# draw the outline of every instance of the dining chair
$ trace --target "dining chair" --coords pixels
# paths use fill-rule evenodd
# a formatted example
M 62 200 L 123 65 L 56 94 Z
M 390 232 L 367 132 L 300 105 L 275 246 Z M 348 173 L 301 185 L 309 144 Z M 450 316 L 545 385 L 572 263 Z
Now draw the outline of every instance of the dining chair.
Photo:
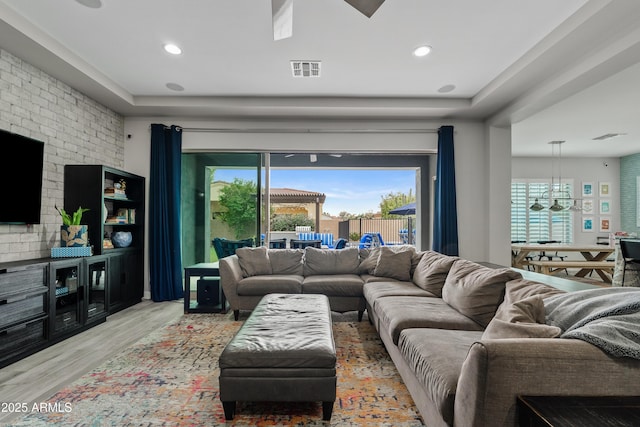
M 640 240 L 632 240 L 622 239 L 619 241 L 623 262 L 623 266 L 622 287 L 624 284 L 625 274 L 627 270 L 640 270 Z

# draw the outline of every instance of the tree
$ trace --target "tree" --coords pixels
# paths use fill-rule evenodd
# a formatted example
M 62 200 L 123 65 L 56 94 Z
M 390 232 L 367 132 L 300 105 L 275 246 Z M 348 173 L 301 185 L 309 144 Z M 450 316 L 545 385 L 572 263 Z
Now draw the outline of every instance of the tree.
M 295 231 L 295 226 L 310 226 L 312 230 L 315 228 L 315 224 L 314 220 L 310 218 L 303 214 L 296 214 L 292 215 L 288 214 L 282 214 L 278 215 L 272 215 L 271 220 L 271 231 Z
M 412 193 L 411 188 L 408 195 L 401 192 L 389 193 L 385 196 L 381 196 L 382 199 L 380 203 L 380 211 L 383 218 L 393 218 L 397 216 L 389 213 L 390 211 L 396 208 L 403 206 L 416 200 L 415 196 Z
M 254 237 L 256 228 L 256 215 L 257 185 L 253 181 L 234 178 L 233 182 L 221 189 L 219 202 L 226 210 L 220 213 L 219 218 L 234 230 L 237 239 L 241 238 Z

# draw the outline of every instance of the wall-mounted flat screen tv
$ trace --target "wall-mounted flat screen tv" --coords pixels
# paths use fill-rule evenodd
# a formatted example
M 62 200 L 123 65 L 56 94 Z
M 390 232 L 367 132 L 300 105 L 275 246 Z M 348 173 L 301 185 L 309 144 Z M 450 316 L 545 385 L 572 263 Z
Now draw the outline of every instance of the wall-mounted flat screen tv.
M 30 138 L 6 131 L 0 129 L 0 189 L 0 224 L 40 224 L 42 187 L 44 143 Z

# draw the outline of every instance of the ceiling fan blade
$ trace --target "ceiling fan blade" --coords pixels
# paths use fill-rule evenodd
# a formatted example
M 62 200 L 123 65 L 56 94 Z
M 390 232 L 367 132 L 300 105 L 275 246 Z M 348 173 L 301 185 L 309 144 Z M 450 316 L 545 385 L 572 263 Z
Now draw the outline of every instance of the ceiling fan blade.
M 369 18 L 373 15 L 382 4 L 386 0 L 344 0 L 349 4 Z
M 271 0 L 272 6 L 272 15 L 273 35 L 275 41 L 291 37 L 293 32 L 293 0 Z

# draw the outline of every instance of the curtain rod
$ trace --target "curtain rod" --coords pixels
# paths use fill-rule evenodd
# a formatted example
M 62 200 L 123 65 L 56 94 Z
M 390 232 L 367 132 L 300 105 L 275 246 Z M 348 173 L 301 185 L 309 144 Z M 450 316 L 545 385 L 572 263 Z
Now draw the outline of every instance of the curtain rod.
M 193 128 L 176 126 L 177 128 L 184 132 L 196 132 L 219 133 L 378 133 L 382 134 L 391 133 L 437 133 L 439 129 L 351 129 L 324 129 L 318 128 L 314 129 L 268 128 L 199 128 L 195 127 Z

